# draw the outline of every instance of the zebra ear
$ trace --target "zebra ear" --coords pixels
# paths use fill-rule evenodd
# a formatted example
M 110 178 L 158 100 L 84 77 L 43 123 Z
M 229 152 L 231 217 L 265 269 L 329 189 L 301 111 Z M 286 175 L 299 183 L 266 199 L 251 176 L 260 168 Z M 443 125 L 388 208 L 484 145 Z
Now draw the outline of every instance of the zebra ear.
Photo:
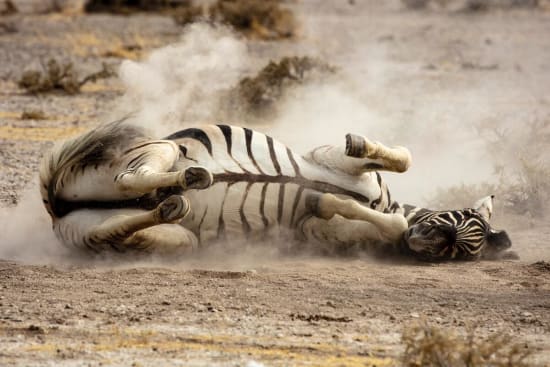
M 474 204 L 473 209 L 477 211 L 485 220 L 489 221 L 492 215 L 493 209 L 493 201 L 494 195 L 490 195 L 480 199 Z

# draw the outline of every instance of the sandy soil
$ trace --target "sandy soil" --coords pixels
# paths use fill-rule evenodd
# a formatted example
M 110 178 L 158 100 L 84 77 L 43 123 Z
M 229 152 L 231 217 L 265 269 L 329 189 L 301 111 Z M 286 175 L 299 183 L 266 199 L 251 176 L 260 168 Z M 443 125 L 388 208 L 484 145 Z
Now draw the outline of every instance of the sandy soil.
M 496 222 L 507 229 L 522 260 L 450 264 L 386 263 L 364 258 L 296 258 L 234 254 L 169 263 L 154 261 L 74 261 L 44 265 L 44 261 L 0 260 L 0 365 L 59 366 L 255 365 L 251 361 L 272 365 L 398 365 L 404 347 L 400 339 L 403 328 L 420 319 L 463 333 L 467 327 L 477 326 L 477 334 L 506 333 L 534 353 L 529 363 L 539 366 L 550 365 L 550 225 L 538 218 L 497 216 Z M 479 98 L 474 104 L 492 112 L 494 118 L 549 116 L 550 45 L 550 13 L 536 10 L 511 10 L 477 14 L 405 11 L 395 3 L 362 2 L 337 4 L 311 0 L 291 4 L 302 15 L 303 33 L 298 40 L 273 43 L 249 41 L 250 52 L 260 62 L 279 55 L 316 53 L 373 82 L 361 92 L 379 112 L 395 118 L 426 118 L 416 110 L 432 103 L 463 103 L 457 109 L 470 117 L 470 105 L 453 97 L 474 88 Z M 120 62 L 112 53 L 138 59 L 142 52 L 122 47 L 137 44 L 143 52 L 177 40 L 180 30 L 169 18 L 142 15 L 133 17 L 40 15 L 0 17 L 1 23 L 13 23 L 17 31 L 13 34 L 0 27 L 0 205 L 6 210 L 20 202 L 23 188 L 35 177 L 41 153 L 56 140 L 92 127 L 123 89 L 116 78 L 85 86 L 82 93 L 72 96 L 53 94 L 39 96 L 27 95 L 15 84 L 22 71 L 53 55 L 72 60 L 82 73 L 98 70 L 101 61 Z M 382 69 L 360 64 L 367 52 L 375 57 L 383 52 L 384 94 L 377 93 Z M 37 121 L 20 119 L 22 111 L 40 108 L 49 119 Z

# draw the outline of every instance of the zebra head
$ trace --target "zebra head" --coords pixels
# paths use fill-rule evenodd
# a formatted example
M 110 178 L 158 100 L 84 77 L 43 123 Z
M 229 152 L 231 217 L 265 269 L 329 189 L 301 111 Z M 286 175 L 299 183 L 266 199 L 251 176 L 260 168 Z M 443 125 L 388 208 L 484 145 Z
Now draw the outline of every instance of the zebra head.
M 511 241 L 506 232 L 492 229 L 489 223 L 492 212 L 492 202 L 493 196 L 489 196 L 480 200 L 471 208 L 461 210 L 443 211 L 430 211 L 426 210 L 420 211 L 409 221 L 410 225 L 403 238 L 406 250 L 411 251 L 419 258 L 432 261 L 439 260 L 461 259 L 466 260 L 476 259 L 482 256 L 491 257 L 511 247 Z

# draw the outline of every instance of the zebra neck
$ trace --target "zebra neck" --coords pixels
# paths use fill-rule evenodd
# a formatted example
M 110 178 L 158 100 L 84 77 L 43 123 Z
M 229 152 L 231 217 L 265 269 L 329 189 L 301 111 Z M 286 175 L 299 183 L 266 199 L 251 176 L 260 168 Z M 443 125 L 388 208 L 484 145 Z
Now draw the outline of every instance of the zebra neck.
M 402 212 L 409 224 L 410 225 L 415 224 L 421 216 L 432 211 L 428 209 L 420 207 L 417 207 L 409 204 L 405 204 L 400 208 L 402 208 Z

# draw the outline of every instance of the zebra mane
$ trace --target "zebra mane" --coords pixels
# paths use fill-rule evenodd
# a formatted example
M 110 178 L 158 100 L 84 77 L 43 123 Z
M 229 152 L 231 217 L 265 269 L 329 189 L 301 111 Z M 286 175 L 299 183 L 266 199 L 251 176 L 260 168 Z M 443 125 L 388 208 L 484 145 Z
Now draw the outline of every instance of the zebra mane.
M 53 148 L 42 160 L 39 173 L 41 195 L 46 206 L 54 207 L 58 185 L 67 175 L 89 166 L 99 165 L 112 161 L 117 158 L 124 148 L 133 143 L 150 139 L 144 129 L 126 122 L 128 117 L 119 120 L 104 124 L 81 135 L 56 144 Z

